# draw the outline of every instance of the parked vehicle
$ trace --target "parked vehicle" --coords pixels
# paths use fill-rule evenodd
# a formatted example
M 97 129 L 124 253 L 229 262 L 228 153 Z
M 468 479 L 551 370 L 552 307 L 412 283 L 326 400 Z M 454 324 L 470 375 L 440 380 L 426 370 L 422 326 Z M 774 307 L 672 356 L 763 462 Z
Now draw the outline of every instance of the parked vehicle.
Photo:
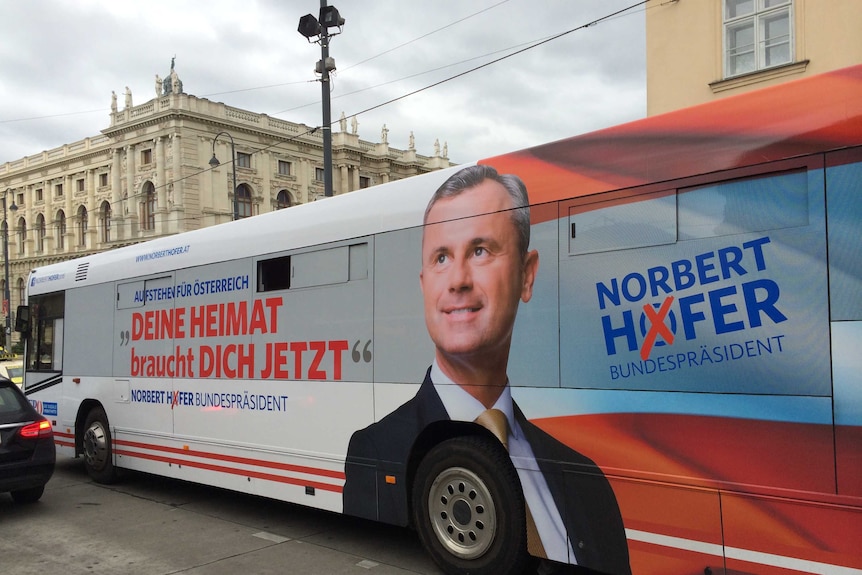
M 9 492 L 16 503 L 33 503 L 42 497 L 45 485 L 53 474 L 55 462 L 55 448 L 51 422 L 37 412 L 24 395 L 17 385 L 7 378 L 0 378 L 0 492 Z
M 21 387 L 23 383 L 23 378 L 24 368 L 22 359 L 9 359 L 0 361 L 0 376 L 9 379 Z

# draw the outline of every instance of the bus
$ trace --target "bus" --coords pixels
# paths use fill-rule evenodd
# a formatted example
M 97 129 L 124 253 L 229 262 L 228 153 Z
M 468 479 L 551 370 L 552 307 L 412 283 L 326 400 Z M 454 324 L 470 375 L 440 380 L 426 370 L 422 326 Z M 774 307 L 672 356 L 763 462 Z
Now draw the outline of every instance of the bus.
M 515 574 L 546 561 L 613 575 L 862 574 L 862 86 L 860 65 L 332 198 L 34 269 L 15 325 L 25 341 L 25 393 L 52 424 L 59 456 L 79 457 L 94 481 L 109 483 L 125 468 L 410 527 L 445 573 Z

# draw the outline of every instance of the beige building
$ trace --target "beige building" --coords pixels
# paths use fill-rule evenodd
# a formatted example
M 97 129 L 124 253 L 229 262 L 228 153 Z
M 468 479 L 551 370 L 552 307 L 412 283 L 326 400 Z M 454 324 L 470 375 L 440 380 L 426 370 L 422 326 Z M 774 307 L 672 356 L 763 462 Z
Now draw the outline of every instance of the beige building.
M 646 8 L 647 114 L 653 115 L 797 78 L 862 63 L 862 0 L 650 0 Z
M 153 97 L 139 105 L 133 105 L 131 92 L 126 88 L 124 107 L 117 103 L 117 94 L 112 94 L 110 124 L 101 134 L 0 165 L 0 194 L 6 199 L 2 231 L 8 228 L 11 310 L 23 301 L 26 279 L 31 269 L 89 253 L 230 221 L 235 209 L 242 218 L 324 198 L 323 131 L 185 94 L 174 69 L 164 81 L 157 77 Z M 333 190 L 336 195 L 450 166 L 447 146 L 435 142 L 432 156 L 418 155 L 411 132 L 408 150 L 389 147 L 387 126 L 381 127 L 378 143 L 360 139 L 357 119 L 343 117 L 332 127 Z M 236 152 L 236 165 L 231 164 L 231 138 Z M 209 165 L 214 153 L 220 164 L 214 168 Z M 231 192 L 236 171 L 236 198 Z

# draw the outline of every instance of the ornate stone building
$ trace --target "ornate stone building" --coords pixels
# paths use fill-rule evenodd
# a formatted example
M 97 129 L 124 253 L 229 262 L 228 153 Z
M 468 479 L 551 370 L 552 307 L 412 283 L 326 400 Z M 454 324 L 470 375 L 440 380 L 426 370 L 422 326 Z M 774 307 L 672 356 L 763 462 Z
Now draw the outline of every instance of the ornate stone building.
M 134 107 L 130 90 L 126 87 L 124 108 L 118 109 L 116 93 L 112 93 L 110 124 L 101 134 L 0 165 L 0 194 L 5 192 L 6 208 L 3 230 L 8 228 L 11 310 L 23 301 L 25 282 L 32 268 L 102 250 L 230 221 L 236 204 L 239 217 L 246 217 L 324 198 L 323 138 L 320 130 L 186 94 L 172 64 L 170 75 L 163 80 L 156 75 L 155 98 Z M 360 139 L 356 117 L 349 120 L 343 116 L 333 128 L 333 190 L 336 195 L 450 166 L 447 147 L 435 142 L 433 156 L 418 155 L 411 132 L 408 150 L 390 148 L 385 124 L 376 143 Z M 209 163 L 214 153 L 221 164 L 213 168 Z M 231 138 L 236 152 L 235 164 L 231 162 Z M 236 199 L 232 190 L 235 170 Z

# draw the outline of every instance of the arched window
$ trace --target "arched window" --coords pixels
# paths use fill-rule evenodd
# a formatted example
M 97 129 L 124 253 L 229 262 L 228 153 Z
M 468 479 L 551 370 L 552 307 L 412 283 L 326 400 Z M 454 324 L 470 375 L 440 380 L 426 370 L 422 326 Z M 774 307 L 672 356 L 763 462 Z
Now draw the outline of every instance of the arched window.
M 248 185 L 244 184 L 240 184 L 236 189 L 238 218 L 245 218 L 253 216 L 252 207 L 252 200 L 251 191 Z
M 43 214 L 37 214 L 35 230 L 36 248 L 37 253 L 42 253 L 44 250 L 44 240 L 46 233 L 45 220 Z
M 25 218 L 22 217 L 18 219 L 17 232 L 18 254 L 23 256 L 25 253 L 25 243 L 27 236 L 27 227 Z
M 141 227 L 145 230 L 155 230 L 155 224 L 156 198 L 155 189 L 153 183 L 149 181 L 145 183 L 143 190 L 143 196 L 141 220 Z
M 78 210 L 78 246 L 82 247 L 86 247 L 86 237 L 88 226 L 88 213 L 85 206 L 81 205 Z
M 111 241 L 111 204 L 107 201 L 103 201 L 100 208 L 99 218 L 100 222 L 99 223 L 101 231 L 101 240 L 103 243 L 107 243 Z
M 290 193 L 286 190 L 282 190 L 278 192 L 276 200 L 277 205 L 276 208 L 280 210 L 292 206 L 292 201 Z
M 66 216 L 62 209 L 57 212 L 56 223 L 57 235 L 58 235 L 56 243 L 57 249 L 61 250 L 65 248 L 66 220 Z

